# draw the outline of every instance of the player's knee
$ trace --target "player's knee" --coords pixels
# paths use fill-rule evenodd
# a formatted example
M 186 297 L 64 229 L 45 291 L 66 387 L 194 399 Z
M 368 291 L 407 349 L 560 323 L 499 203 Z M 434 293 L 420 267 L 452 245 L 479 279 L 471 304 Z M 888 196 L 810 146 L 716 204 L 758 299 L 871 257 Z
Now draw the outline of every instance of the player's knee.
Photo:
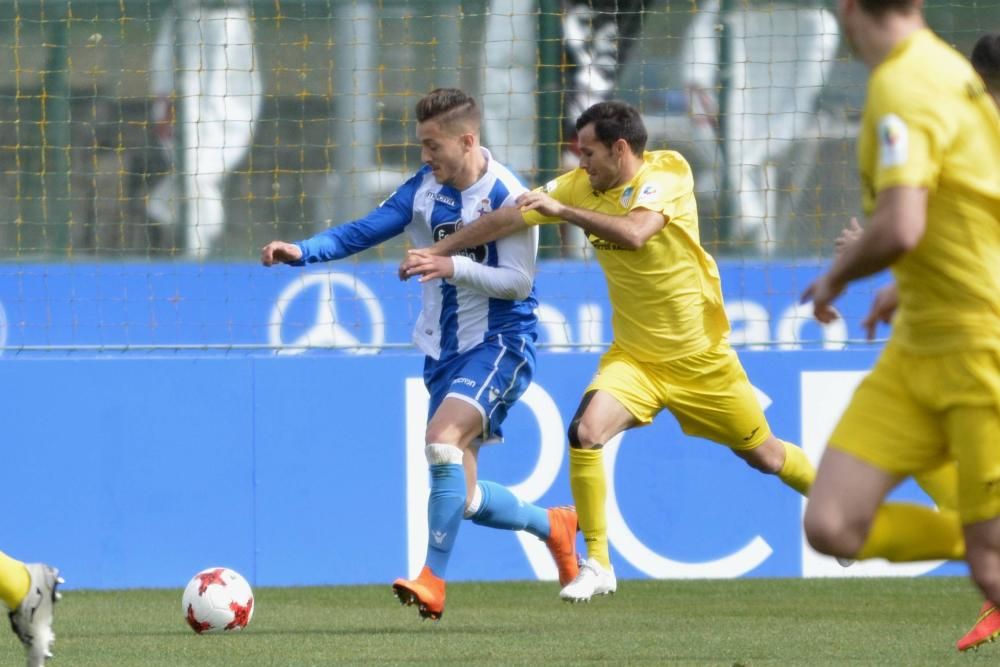
M 573 419 L 570 424 L 567 433 L 567 437 L 570 447 L 575 448 L 581 448 L 578 435 L 579 419 Z
M 809 516 L 808 513 L 804 519 L 803 526 L 806 538 L 812 548 L 821 553 L 829 555 L 835 555 L 838 550 L 838 536 L 832 525 L 815 516 Z
M 448 423 L 435 423 L 433 420 L 427 427 L 425 433 L 425 442 L 428 446 L 433 443 L 458 443 L 461 439 L 461 432 L 454 424 Z
M 731 450 L 753 468 L 765 474 L 777 474 L 782 469 L 785 454 L 783 446 L 777 439 L 772 438 L 766 441 L 759 446 L 749 450 Z
M 590 449 L 596 446 L 603 444 L 603 440 L 599 439 L 600 434 L 585 421 L 580 418 L 574 418 L 571 422 L 567 434 L 569 443 L 571 447 L 576 448 Z
M 463 453 L 460 448 L 452 444 L 436 443 L 432 443 L 425 446 L 425 454 L 428 464 L 432 465 L 447 464 L 457 464 L 461 465 L 463 461 Z
M 860 550 L 863 545 L 865 537 L 865 531 L 855 529 L 843 516 L 829 508 L 825 508 L 809 501 L 803 521 L 803 526 L 806 538 L 812 548 L 821 553 L 834 556 L 851 558 L 855 556 Z

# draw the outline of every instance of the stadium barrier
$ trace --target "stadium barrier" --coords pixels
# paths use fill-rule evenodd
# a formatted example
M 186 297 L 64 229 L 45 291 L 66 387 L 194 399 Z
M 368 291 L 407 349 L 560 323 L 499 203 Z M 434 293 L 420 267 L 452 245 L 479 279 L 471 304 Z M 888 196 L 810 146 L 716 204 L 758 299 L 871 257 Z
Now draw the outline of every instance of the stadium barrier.
M 32 511 L 7 513 L 6 550 L 41 554 L 61 566 L 73 588 L 179 587 L 192 572 L 215 563 L 235 567 L 257 585 L 377 584 L 416 570 L 424 555 L 427 480 L 422 448 L 427 399 L 421 383 L 422 358 L 405 344 L 419 303 L 415 285 L 397 281 L 394 264 L 359 264 L 346 274 L 333 265 L 319 269 L 265 269 L 249 264 L 194 265 L 56 265 L 23 266 L 24 280 L 0 282 L 6 340 L 0 368 L 6 441 L 31 454 L 13 457 L 8 494 L 29 503 Z M 620 578 L 680 578 L 846 576 L 963 572 L 963 565 L 864 563 L 845 570 L 804 546 L 801 527 L 803 500 L 776 481 L 753 471 L 723 448 L 685 437 L 667 414 L 608 445 L 610 542 Z M 548 505 L 569 503 L 564 429 L 610 335 L 610 314 L 599 269 L 591 263 L 564 263 L 561 280 L 541 272 L 538 283 L 543 324 L 536 380 L 505 425 L 506 444 L 488 447 L 481 453 L 481 475 L 512 486 L 524 499 Z M 843 299 L 847 328 L 816 331 L 796 299 L 818 266 L 778 275 L 769 300 L 729 303 L 741 357 L 777 435 L 801 444 L 815 461 L 855 384 L 874 361 L 878 348 L 856 343 L 869 289 Z M 450 572 L 454 580 L 552 579 L 556 574 L 540 541 L 465 523 Z M 750 264 L 723 265 L 724 286 L 745 292 L 752 281 L 776 276 Z M 908 483 L 898 493 L 916 499 L 921 493 Z

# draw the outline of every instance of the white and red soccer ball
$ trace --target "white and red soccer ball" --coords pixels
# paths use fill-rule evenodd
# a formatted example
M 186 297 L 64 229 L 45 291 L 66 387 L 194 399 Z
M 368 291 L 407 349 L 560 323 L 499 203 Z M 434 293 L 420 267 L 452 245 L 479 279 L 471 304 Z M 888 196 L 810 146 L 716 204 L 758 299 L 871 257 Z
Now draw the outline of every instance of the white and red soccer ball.
M 252 590 L 247 581 L 238 573 L 228 568 L 215 567 L 203 570 L 194 576 L 186 586 L 182 599 L 183 612 L 187 623 L 198 634 L 209 633 L 232 632 L 244 629 L 249 623 L 253 615 L 254 601 Z

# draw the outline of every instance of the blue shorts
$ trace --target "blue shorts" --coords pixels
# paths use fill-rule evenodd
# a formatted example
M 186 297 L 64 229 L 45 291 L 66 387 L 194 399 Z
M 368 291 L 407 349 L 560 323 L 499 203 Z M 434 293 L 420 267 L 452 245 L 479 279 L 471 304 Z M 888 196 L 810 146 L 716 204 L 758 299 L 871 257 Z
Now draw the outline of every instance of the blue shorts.
M 502 440 L 501 425 L 511 407 L 527 389 L 532 379 L 535 365 L 535 352 L 533 338 L 522 335 L 497 335 L 461 354 L 442 361 L 426 357 L 424 369 L 424 381 L 430 395 L 428 419 L 434 414 L 446 397 L 453 397 L 468 402 L 479 410 L 483 419 L 483 431 L 480 437 L 485 442 Z

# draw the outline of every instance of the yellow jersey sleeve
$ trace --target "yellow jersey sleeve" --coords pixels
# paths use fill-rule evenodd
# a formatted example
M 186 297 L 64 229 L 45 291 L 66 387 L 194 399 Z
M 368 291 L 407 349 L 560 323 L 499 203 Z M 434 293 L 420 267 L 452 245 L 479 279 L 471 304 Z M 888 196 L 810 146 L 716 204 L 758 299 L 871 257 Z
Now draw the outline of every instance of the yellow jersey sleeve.
M 547 194 L 561 203 L 568 205 L 573 205 L 573 193 L 577 187 L 578 173 L 586 174 L 582 170 L 577 169 L 561 175 L 535 190 Z M 536 210 L 522 211 L 522 216 L 527 225 L 536 225 L 561 222 L 560 218 L 547 216 Z
M 685 197 L 693 191 L 693 176 L 689 165 L 679 154 L 672 152 L 657 152 L 655 162 L 642 172 L 637 180 L 636 191 L 626 209 L 626 213 L 641 208 L 662 213 L 668 220 L 677 216 L 679 207 L 686 201 Z
M 584 170 L 578 169 L 568 172 L 545 184 L 539 189 L 564 205 L 598 211 L 610 215 L 626 215 L 633 210 L 646 209 L 660 212 L 670 220 L 686 210 L 688 197 L 693 191 L 693 176 L 689 165 L 680 154 L 672 151 L 657 151 L 644 154 L 644 165 L 631 181 L 605 193 L 595 193 Z M 525 222 L 530 225 L 560 222 L 559 218 L 546 216 L 534 210 L 521 212 Z
M 875 154 L 871 156 L 873 196 L 895 186 L 908 186 L 926 188 L 931 192 L 936 189 L 941 169 L 944 148 L 951 145 L 955 132 L 954 117 L 946 113 L 948 105 L 926 97 L 924 91 L 916 92 L 897 78 L 891 80 L 886 76 L 874 82 L 870 92 L 868 115 L 876 139 Z

